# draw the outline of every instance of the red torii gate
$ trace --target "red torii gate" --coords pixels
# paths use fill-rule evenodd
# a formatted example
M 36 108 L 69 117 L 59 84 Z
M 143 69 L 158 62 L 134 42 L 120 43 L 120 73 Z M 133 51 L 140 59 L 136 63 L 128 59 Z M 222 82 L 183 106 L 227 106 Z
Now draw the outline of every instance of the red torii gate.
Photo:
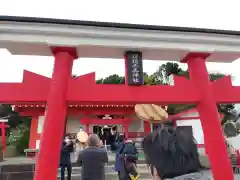
M 0 126 L 1 132 L 2 142 L 1 142 L 3 146 L 3 151 L 6 152 L 6 144 L 7 146 L 5 131 L 6 133 L 6 128 L 8 128 L 8 125 L 4 123 L 8 122 L 8 120 L 6 119 L 0 119 Z
M 47 104 L 46 118 L 35 176 L 35 180 L 56 179 L 56 170 L 58 166 L 59 155 L 51 156 L 48 148 L 57 153 L 60 149 L 66 111 L 68 103 L 97 103 L 101 102 L 126 103 L 153 103 L 158 104 L 179 103 L 184 104 L 188 103 L 197 105 L 204 131 L 206 148 L 209 155 L 215 180 L 233 180 L 233 176 L 218 118 L 216 103 L 239 102 L 239 87 L 227 87 L 223 85 L 230 85 L 227 80 L 216 82 L 211 84 L 208 79 L 205 60 L 210 54 L 198 53 L 189 53 L 194 51 L 211 52 L 208 61 L 231 62 L 240 57 L 240 45 L 238 38 L 240 32 L 234 31 L 192 28 L 113 23 L 53 19 L 43 18 L 22 17 L 0 16 L 1 25 L 0 48 L 5 48 L 13 54 L 26 55 L 40 55 L 49 56 L 53 54 L 55 59 L 52 81 L 46 80 L 33 81 L 29 80 L 22 83 L 6 83 L 1 85 L 0 103 L 10 103 L 8 104 L 41 102 Z M 77 57 L 77 50 L 82 57 L 101 58 L 122 58 L 125 50 L 138 50 L 143 52 L 144 59 L 161 60 L 179 60 L 186 56 L 182 61 L 188 64 L 190 75 L 190 81 L 182 80 L 173 87 L 167 86 L 141 86 L 136 87 L 124 85 L 100 85 L 85 83 L 81 84 L 77 81 L 70 80 L 73 62 Z M 142 83 L 142 75 L 139 80 L 132 67 L 141 53 L 134 53 L 130 62 L 129 56 L 124 57 L 131 68 L 126 70 L 132 78 L 129 78 L 129 84 Z M 48 35 L 48 41 L 43 40 L 44 35 Z M 139 69 L 142 74 L 141 64 Z M 221 93 L 225 87 L 225 93 Z
M 112 103 L 110 104 L 121 103 L 133 104 L 140 103 L 152 103 L 161 104 L 175 103 L 196 104 L 201 118 L 205 139 L 206 149 L 212 165 L 212 169 L 215 179 L 233 179 L 232 172 L 222 134 L 221 127 L 216 107 L 216 103 L 223 103 L 240 102 L 240 87 L 232 87 L 230 78 L 226 77 L 215 82 L 211 83 L 208 78 L 208 74 L 205 63 L 205 58 L 210 54 L 194 53 L 189 54 L 181 61 L 188 63 L 190 75 L 190 80 L 183 78 L 175 77 L 175 86 L 144 86 L 108 85 L 96 84 L 94 74 L 90 74 L 83 77 L 88 79 L 88 83 L 82 81 L 81 78 L 75 78 L 68 82 L 71 76 L 71 71 L 73 60 L 76 59 L 76 53 L 74 48 L 53 48 L 53 52 L 55 56 L 55 62 L 52 83 L 46 78 L 33 79 L 29 78 L 23 80 L 23 83 L 0 83 L 1 92 L 0 97 L 0 101 L 8 103 L 25 102 L 48 102 L 48 111 L 41 141 L 41 149 L 38 158 L 35 180 L 40 180 L 44 179 L 46 174 L 54 179 L 56 175 L 55 170 L 58 166 L 58 156 L 50 156 L 49 149 L 57 153 L 60 149 L 60 142 L 62 137 L 62 133 L 64 129 L 64 118 L 66 114 L 66 105 L 70 102 L 95 104 L 99 103 Z M 50 135 L 55 133 L 55 137 Z M 49 92 L 49 99 L 47 100 Z
M 46 174 L 51 180 L 56 178 L 56 170 L 58 166 L 59 155 L 52 156 L 48 151 L 59 152 L 60 150 L 62 134 L 64 130 L 64 123 L 66 112 L 66 106 L 69 102 L 92 104 L 106 103 L 114 104 L 121 103 L 134 104 L 139 103 L 174 104 L 196 104 L 199 112 L 204 132 L 206 149 L 211 162 L 214 178 L 219 180 L 224 179 L 233 180 L 232 171 L 228 157 L 222 134 L 221 127 L 216 106 L 216 103 L 221 103 L 240 102 L 240 87 L 231 87 L 230 78 L 226 77 L 215 82 L 211 83 L 208 78 L 208 73 L 206 68 L 205 61 L 209 54 L 199 53 L 189 53 L 182 61 L 188 64 L 190 76 L 190 80 L 183 78 L 175 77 L 175 86 L 144 86 L 108 85 L 96 84 L 94 74 L 87 75 L 83 78 L 89 79 L 88 84 L 80 78 L 71 79 L 71 72 L 73 61 L 77 57 L 75 48 L 52 48 L 55 59 L 54 69 L 51 83 L 48 78 L 30 79 L 32 78 L 24 79 L 22 83 L 0 83 L 1 92 L 0 97 L 0 102 L 10 103 L 14 104 L 24 102 L 47 102 L 48 109 L 44 126 L 44 131 L 41 140 L 41 145 L 36 168 L 35 180 L 39 180 L 46 179 Z

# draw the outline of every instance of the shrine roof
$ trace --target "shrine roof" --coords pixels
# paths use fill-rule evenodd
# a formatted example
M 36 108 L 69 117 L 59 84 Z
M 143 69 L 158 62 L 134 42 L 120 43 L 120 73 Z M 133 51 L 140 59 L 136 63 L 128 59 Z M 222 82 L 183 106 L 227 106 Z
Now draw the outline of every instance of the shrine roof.
M 123 58 L 124 52 L 127 50 L 137 49 L 143 53 L 143 59 L 156 60 L 170 60 L 179 61 L 190 52 L 207 52 L 211 53 L 207 60 L 218 62 L 231 62 L 240 57 L 240 31 L 224 30 L 198 28 L 148 25 L 105 22 L 84 21 L 74 20 L 30 17 L 0 16 L 0 33 L 4 34 L 0 39 L 0 48 L 7 48 L 12 54 L 31 55 L 43 55 L 52 56 L 49 46 L 56 46 L 77 47 L 77 51 L 80 52 L 80 57 L 100 58 Z M 48 35 L 48 41 L 45 40 L 45 35 Z

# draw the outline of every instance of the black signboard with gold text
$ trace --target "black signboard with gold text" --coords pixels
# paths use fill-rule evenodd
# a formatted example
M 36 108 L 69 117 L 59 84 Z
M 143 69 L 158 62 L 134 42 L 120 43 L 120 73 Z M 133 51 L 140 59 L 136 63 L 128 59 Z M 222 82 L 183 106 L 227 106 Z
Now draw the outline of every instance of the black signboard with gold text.
M 128 85 L 142 85 L 144 84 L 143 69 L 142 53 L 140 52 L 136 52 L 128 51 L 130 52 L 126 52 L 125 57 L 127 61 L 128 76 L 127 80 Z

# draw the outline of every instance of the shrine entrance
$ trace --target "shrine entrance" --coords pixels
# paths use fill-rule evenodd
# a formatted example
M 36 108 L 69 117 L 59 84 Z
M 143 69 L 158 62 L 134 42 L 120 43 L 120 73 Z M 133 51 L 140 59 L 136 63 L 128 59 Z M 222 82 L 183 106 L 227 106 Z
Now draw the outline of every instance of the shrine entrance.
M 102 125 L 104 126 L 98 125 L 93 125 L 92 127 L 92 131 L 93 133 L 98 135 L 104 144 L 105 145 L 110 145 L 112 144 L 114 140 L 113 136 L 115 136 L 115 134 L 113 134 L 113 130 L 117 131 L 117 125 Z
M 93 127 L 93 131 L 91 131 L 95 134 L 96 134 L 100 135 L 102 130 L 102 127 L 100 126 L 94 125 Z
M 106 134 L 112 133 L 111 130 L 115 130 L 120 133 L 124 133 L 126 138 L 128 138 L 129 131 L 129 125 L 137 118 L 135 117 L 130 117 L 118 116 L 109 118 L 107 115 L 108 118 L 104 118 L 105 116 L 103 118 L 99 118 L 88 116 L 87 116 L 80 120 L 80 123 L 85 126 L 85 129 L 87 133 L 95 133 L 95 132 L 101 137 L 104 131 L 105 135 Z M 133 112 L 133 108 L 132 106 L 132 110 Z M 144 130 L 145 132 L 145 128 L 143 128 Z

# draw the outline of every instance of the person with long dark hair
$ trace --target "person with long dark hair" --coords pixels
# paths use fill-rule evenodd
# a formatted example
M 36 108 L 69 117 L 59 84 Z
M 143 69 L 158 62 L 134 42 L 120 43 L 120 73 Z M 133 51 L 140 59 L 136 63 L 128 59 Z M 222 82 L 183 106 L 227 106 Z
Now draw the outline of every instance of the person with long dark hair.
M 154 180 L 159 180 L 172 179 L 183 180 L 187 179 L 198 180 L 204 180 L 213 179 L 208 175 L 201 172 L 201 168 L 197 146 L 194 137 L 190 135 L 183 129 L 179 128 L 180 129 L 170 126 L 163 126 L 156 129 L 145 137 L 143 141 L 143 148 L 146 160 L 151 170 L 151 174 Z

